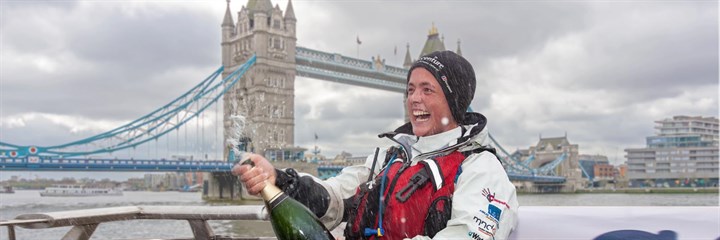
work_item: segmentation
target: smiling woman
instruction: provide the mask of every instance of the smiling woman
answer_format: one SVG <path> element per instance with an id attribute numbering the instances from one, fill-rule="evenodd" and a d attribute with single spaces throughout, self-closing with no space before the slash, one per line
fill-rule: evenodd
<path id="1" fill-rule="evenodd" d="M 516 226 L 518 205 L 515 189 L 492 148 L 488 146 L 486 119 L 481 113 L 466 112 L 474 96 L 476 81 L 472 65 L 461 56 L 450 51 L 436 51 L 423 56 L 410 67 L 408 75 L 406 111 L 411 120 L 392 132 L 380 134 L 380 138 L 387 138 L 393 145 L 382 151 L 375 149 L 375 154 L 367 157 L 365 164 L 347 167 L 337 176 L 324 181 L 301 174 L 290 168 L 283 170 L 275 169 L 272 162 L 259 154 L 251 154 L 250 158 L 255 165 L 236 165 L 232 170 L 245 185 L 249 194 L 257 194 L 269 184 L 275 184 L 291 197 L 306 205 L 330 230 L 342 222 L 348 222 L 343 235 L 348 239 L 379 237 L 394 239 L 464 238 L 471 232 L 478 239 L 506 239 Z M 486 224 L 483 228 L 474 227 L 479 221 Z"/>

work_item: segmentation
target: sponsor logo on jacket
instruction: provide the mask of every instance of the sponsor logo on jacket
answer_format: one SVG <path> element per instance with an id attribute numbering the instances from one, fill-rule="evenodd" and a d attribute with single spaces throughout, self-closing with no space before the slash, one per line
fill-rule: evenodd
<path id="1" fill-rule="evenodd" d="M 478 211 L 481 213 L 480 216 L 475 216 L 473 217 L 473 221 L 477 224 L 478 230 L 479 231 L 486 234 L 490 236 L 494 236 L 498 228 L 499 228 L 498 221 L 488 213 L 484 211 L 480 210 Z"/>
<path id="2" fill-rule="evenodd" d="M 495 193 L 491 192 L 492 191 L 488 188 L 486 188 L 482 190 L 482 195 L 491 203 L 497 203 L 502 205 L 509 209 L 511 207 L 505 202 L 507 201 L 500 200 L 495 197 Z"/>
<path id="3" fill-rule="evenodd" d="M 492 217 L 496 220 L 499 221 L 502 213 L 502 210 L 497 206 L 491 203 L 492 204 L 488 204 L 487 216 L 488 215 Z M 483 211 L 481 210 L 480 210 L 481 212 Z"/>
<path id="4" fill-rule="evenodd" d="M 485 240 L 485 238 L 481 237 L 481 235 L 475 232 L 469 231 L 468 234 L 469 237 L 476 240 Z"/>

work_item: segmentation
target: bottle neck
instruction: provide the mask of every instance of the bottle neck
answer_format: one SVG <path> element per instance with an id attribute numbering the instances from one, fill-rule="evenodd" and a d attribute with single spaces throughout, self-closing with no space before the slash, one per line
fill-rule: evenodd
<path id="1" fill-rule="evenodd" d="M 268 204 L 273 205 L 274 202 L 278 201 L 283 192 L 276 186 L 266 181 L 265 180 L 266 185 L 261 191 L 261 196 Z"/>

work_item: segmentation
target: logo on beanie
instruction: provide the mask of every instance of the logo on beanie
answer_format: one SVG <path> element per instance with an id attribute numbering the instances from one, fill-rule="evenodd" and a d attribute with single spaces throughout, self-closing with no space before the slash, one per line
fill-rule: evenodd
<path id="1" fill-rule="evenodd" d="M 432 57 L 423 56 L 425 57 L 421 57 L 418 61 L 426 64 L 434 68 L 435 71 L 439 71 L 443 69 L 444 67 L 444 66 L 441 62 L 436 59 L 438 57 L 430 58 Z"/>
<path id="2" fill-rule="evenodd" d="M 451 90 L 449 83 L 448 85 L 447 77 L 445 76 L 441 76 L 441 79 L 445 84 L 450 93 L 453 93 L 452 88 Z"/>

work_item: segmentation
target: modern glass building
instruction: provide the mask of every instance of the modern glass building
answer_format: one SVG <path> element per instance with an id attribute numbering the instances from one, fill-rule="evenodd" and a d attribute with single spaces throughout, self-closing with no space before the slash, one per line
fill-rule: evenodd
<path id="1" fill-rule="evenodd" d="M 657 136 L 646 137 L 647 146 L 643 148 L 635 148 L 625 149 L 628 169 L 628 176 L 631 187 L 695 187 L 718 186 L 718 168 L 720 164 L 718 150 L 719 134 L 718 119 L 714 117 L 704 117 L 674 116 L 673 118 L 656 121 Z"/>

